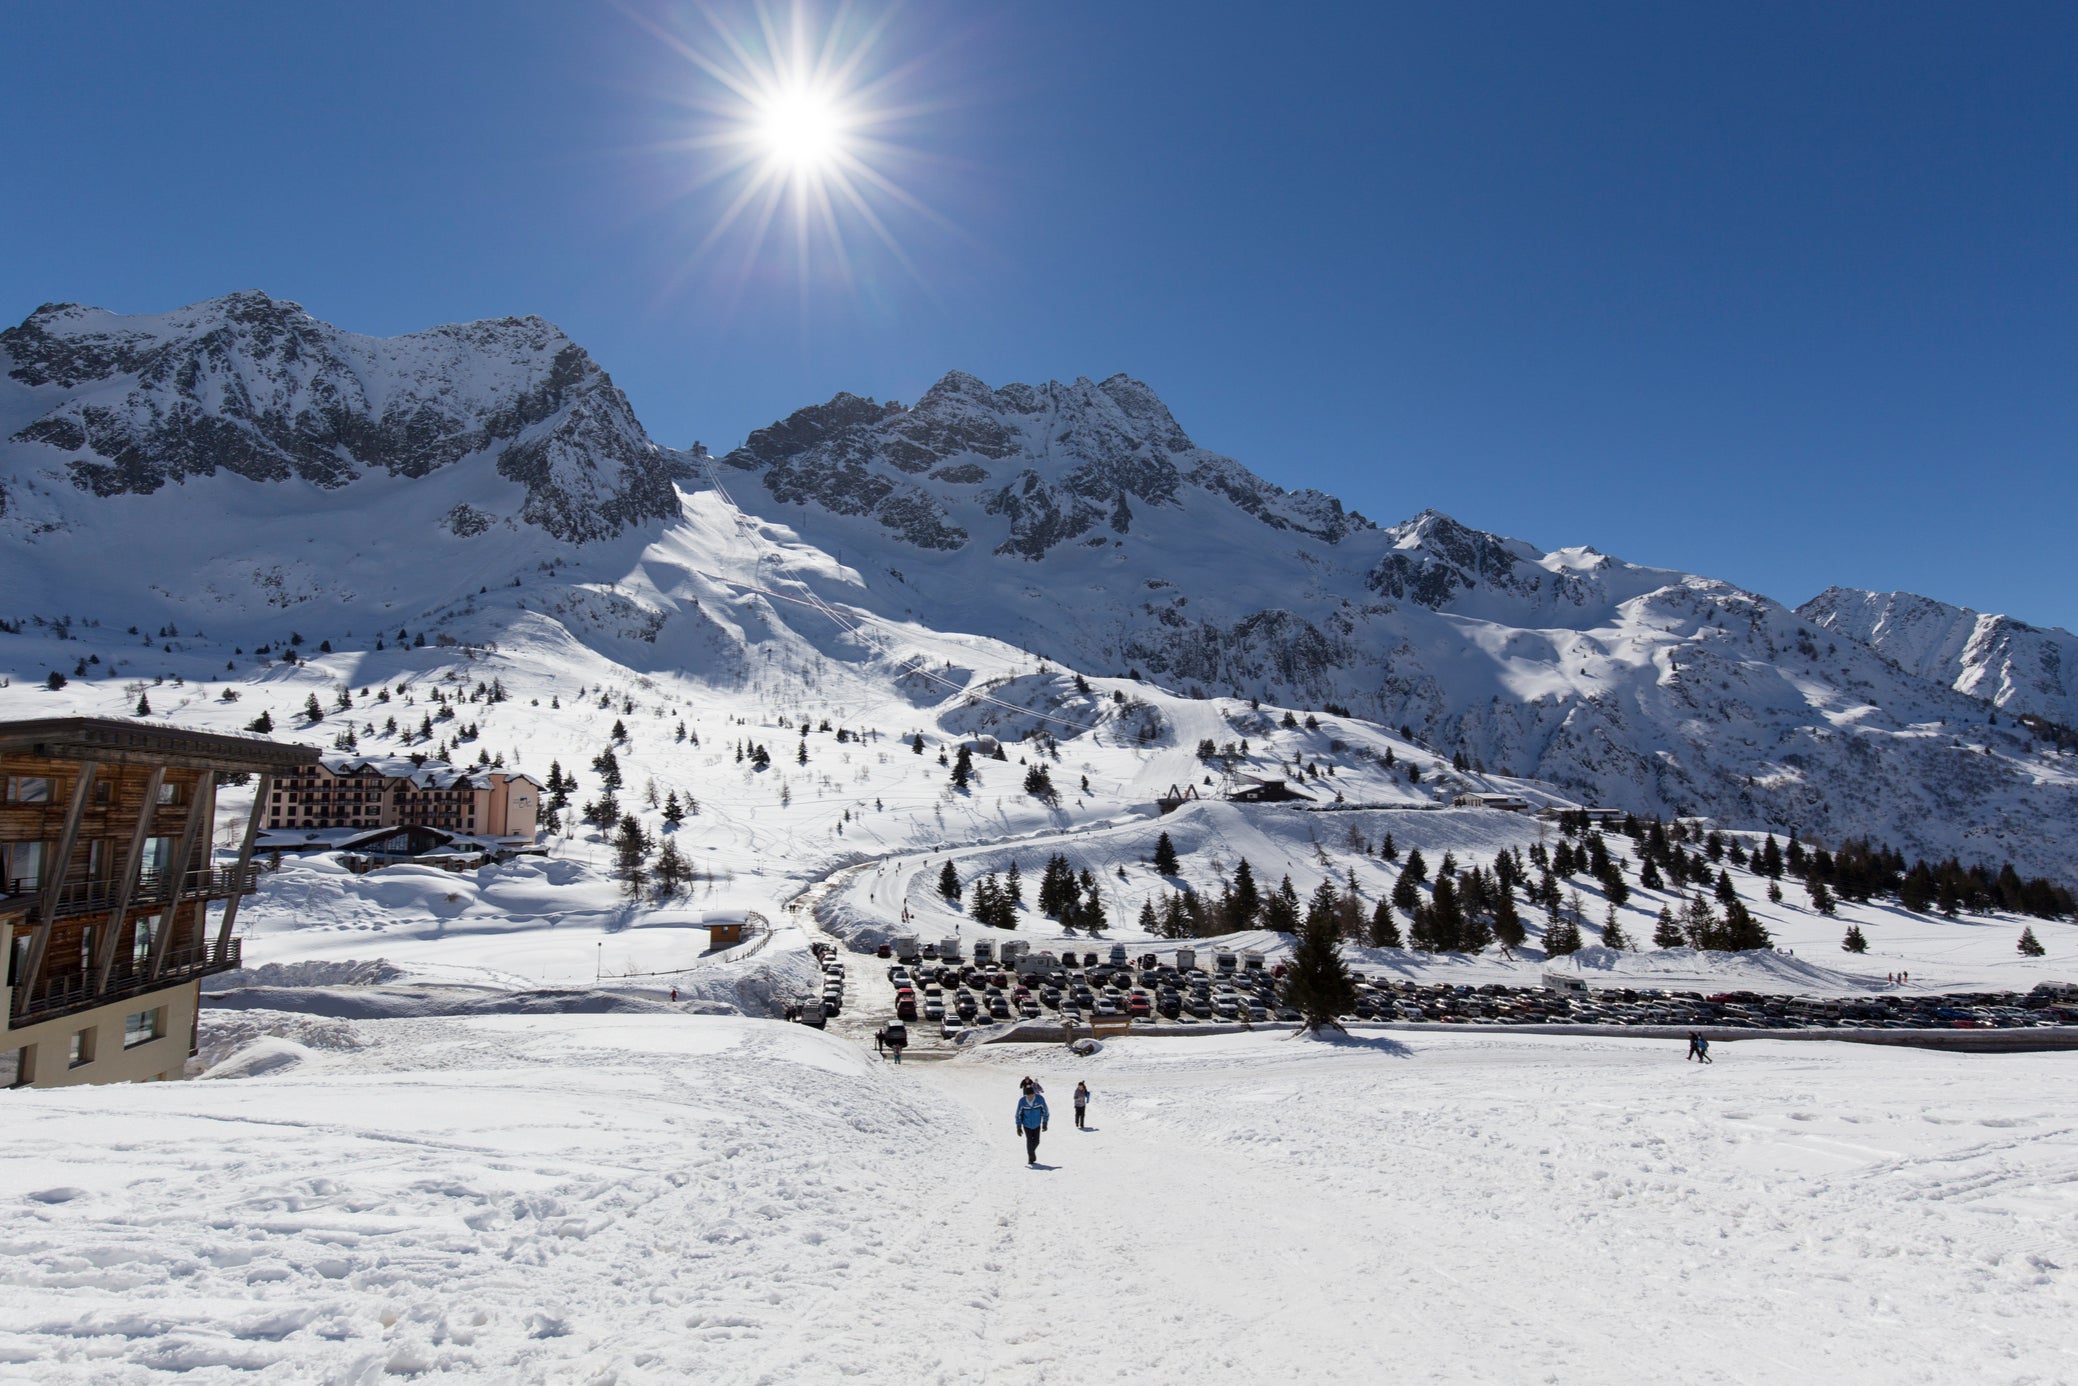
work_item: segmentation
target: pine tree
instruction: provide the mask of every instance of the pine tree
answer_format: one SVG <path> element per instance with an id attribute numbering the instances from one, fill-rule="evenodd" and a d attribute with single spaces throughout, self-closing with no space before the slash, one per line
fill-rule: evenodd
<path id="1" fill-rule="evenodd" d="M 314 723 L 323 720 L 325 714 L 315 694 L 311 693 L 307 699 L 303 714 L 307 721 Z"/>
<path id="2" fill-rule="evenodd" d="M 2036 938 L 2030 926 L 2024 928 L 2017 945 L 2017 951 L 2022 955 L 2032 958 L 2044 956 L 2047 950 Z"/>
<path id="3" fill-rule="evenodd" d="M 1811 906 L 1817 912 L 1823 915 L 1832 916 L 1836 911 L 1836 906 L 1832 894 L 1825 881 L 1814 874 L 1807 880 L 1807 889 Z"/>
<path id="4" fill-rule="evenodd" d="M 1718 903 L 1727 906 L 1733 904 L 1738 898 L 1735 888 L 1727 870 L 1721 868 L 1716 879 L 1715 892 Z"/>
<path id="5" fill-rule="evenodd" d="M 1427 865 L 1418 847 L 1409 850 L 1406 863 L 1402 870 L 1402 877 L 1408 879 L 1418 886 L 1426 882 L 1428 875 Z"/>
<path id="6" fill-rule="evenodd" d="M 1160 834 L 1155 849 L 1153 863 L 1157 873 L 1166 876 L 1175 876 L 1179 869 L 1178 857 L 1171 836 L 1165 831 Z"/>
<path id="7" fill-rule="evenodd" d="M 944 865 L 940 873 L 939 884 L 940 893 L 947 901 L 956 901 L 960 898 L 961 886 L 957 871 L 949 859 Z"/>
<path id="8" fill-rule="evenodd" d="M 140 692 L 140 696 L 135 708 L 134 715 L 140 717 L 150 716 L 152 712 L 147 693 Z"/>
<path id="9" fill-rule="evenodd" d="M 1402 869 L 1390 894 L 1391 903 L 1397 909 L 1411 917 L 1420 902 L 1420 895 L 1416 881 L 1410 870 Z"/>
<path id="10" fill-rule="evenodd" d="M 973 774 L 971 753 L 968 747 L 962 745 L 958 750 L 951 772 L 951 783 L 957 788 L 965 790 L 969 785 Z"/>
<path id="11" fill-rule="evenodd" d="M 1279 1000 L 1300 1012 L 1302 1026 L 1311 1033 L 1325 1026 L 1342 1029 L 1337 1017 L 1352 1011 L 1356 1003 L 1356 984 L 1340 954 L 1338 933 L 1331 902 L 1328 907 L 1311 910 L 1306 924 L 1299 933 L 1285 973 L 1279 983 Z M 1333 897 L 1333 884 L 1324 883 L 1320 890 Z M 1315 904 L 1320 905 L 1323 897 L 1316 891 Z"/>
<path id="12" fill-rule="evenodd" d="M 1263 908 L 1264 902 L 1248 861 L 1243 857 L 1237 865 L 1227 903 L 1231 927 L 1237 931 L 1255 928 Z"/>
<path id="13" fill-rule="evenodd" d="M 629 899 L 639 899 L 645 891 L 648 881 L 647 855 L 652 843 L 633 814 L 620 817 L 614 840 L 615 875 L 621 881 L 623 892 Z"/>
<path id="14" fill-rule="evenodd" d="M 666 838 L 662 844 L 653 866 L 655 898 L 661 904 L 677 897 L 691 878 L 691 866 L 672 839 Z"/>
<path id="15" fill-rule="evenodd" d="M 1503 887 L 1493 902 L 1493 917 L 1492 930 L 1495 940 L 1509 957 L 1526 942 L 1526 928 L 1514 900 L 1513 891 Z"/>
<path id="16" fill-rule="evenodd" d="M 1388 948 L 1400 948 L 1405 945 L 1391 905 L 1387 900 L 1379 900 L 1373 909 L 1370 925 L 1368 941 L 1373 947 Z"/>
<path id="17" fill-rule="evenodd" d="M 677 827 L 683 822 L 684 812 L 675 790 L 667 792 L 662 812 L 662 820 L 673 829 Z"/>
<path id="18" fill-rule="evenodd" d="M 270 712 L 263 710 L 260 715 L 248 724 L 248 730 L 262 734 L 270 734 L 274 729 L 274 723 Z"/>
<path id="19" fill-rule="evenodd" d="M 924 741 L 920 732 L 914 735 L 911 745 L 913 753 L 920 756 L 924 753 Z"/>
<path id="20" fill-rule="evenodd" d="M 1602 946 L 1614 950 L 1629 950 L 1631 945 L 1620 924 L 1615 901 L 1609 901 L 1606 907 L 1605 916 L 1602 932 Z"/>
<path id="21" fill-rule="evenodd" d="M 1262 927 L 1271 931 L 1283 933 L 1297 933 L 1301 920 L 1298 897 L 1289 875 L 1285 875 L 1277 891 L 1271 893 L 1264 905 Z"/>
<path id="22" fill-rule="evenodd" d="M 1663 905 L 1659 913 L 1652 939 L 1655 946 L 1663 950 L 1686 946 L 1687 940 L 1670 906 Z"/>
<path id="23" fill-rule="evenodd" d="M 1843 950 L 1855 954 L 1861 954 L 1867 951 L 1868 943 L 1859 925 L 1850 925 L 1845 932 L 1842 945 Z"/>
<path id="24" fill-rule="evenodd" d="M 1665 883 L 1657 865 L 1650 856 L 1646 856 L 1642 862 L 1639 873 L 1639 885 L 1643 888 L 1656 891 L 1663 889 Z"/>
<path id="25" fill-rule="evenodd" d="M 1022 878 L 1018 863 L 1014 859 L 1010 864 L 1006 875 L 1005 896 L 1013 909 L 1022 908 L 1024 903 L 1022 892 Z"/>
<path id="26" fill-rule="evenodd" d="M 1432 894 L 1429 910 L 1431 931 L 1437 951 L 1449 952 L 1462 950 L 1464 943 L 1465 921 L 1456 886 L 1451 877 L 1439 873 Z"/>
<path id="27" fill-rule="evenodd" d="M 1399 854 L 1392 832 L 1387 831 L 1379 853 L 1383 859 L 1389 861 L 1398 860 Z"/>
<path id="28" fill-rule="evenodd" d="M 1034 763 L 1028 768 L 1024 781 L 1024 791 L 1050 805 L 1058 804 L 1058 794 L 1051 780 L 1049 770 L 1042 764 Z M 955 774 L 955 783 L 959 782 Z"/>

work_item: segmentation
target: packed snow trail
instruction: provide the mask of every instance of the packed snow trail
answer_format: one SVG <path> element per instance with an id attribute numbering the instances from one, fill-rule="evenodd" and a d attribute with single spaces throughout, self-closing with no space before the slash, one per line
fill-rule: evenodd
<path id="1" fill-rule="evenodd" d="M 940 1064 L 881 1065 L 853 1041 L 774 1023 L 665 1014 L 344 1021 L 243 1012 L 228 1043 L 209 1020 L 216 1077 L 193 1082 L 12 1093 L 0 1184 L 0 1380 L 128 1386 L 183 1371 L 199 1382 L 564 1381 L 757 1383 L 846 1379 L 931 1386 L 1306 1381 L 2009 1383 L 2078 1380 L 2067 1324 L 2078 1307 L 2078 1070 L 2054 1054 L 1984 1058 L 1759 1041 L 1730 1048 L 1713 1068 L 1682 1063 L 1679 1043 L 1440 1034 L 1342 1044 L 1247 1035 L 1121 1041 L 1084 1060 L 1052 1047 L 995 1046 Z M 1058 1116 L 1031 1170 L 1010 1127 L 1018 1076 L 1042 1080 Z M 1094 1088 L 1091 1132 L 1075 1132 L 1067 1101 L 1078 1076 Z"/>

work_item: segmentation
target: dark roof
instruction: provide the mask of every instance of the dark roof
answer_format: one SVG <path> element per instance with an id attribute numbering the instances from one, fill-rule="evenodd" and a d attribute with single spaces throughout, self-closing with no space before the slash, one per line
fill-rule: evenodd
<path id="1" fill-rule="evenodd" d="M 234 772 L 274 772 L 317 762 L 321 752 L 315 747 L 274 741 L 265 737 L 197 731 L 143 720 L 85 717 L 66 717 L 0 722 L 0 751 L 62 759 L 115 763 L 169 764 L 192 768 Z"/>

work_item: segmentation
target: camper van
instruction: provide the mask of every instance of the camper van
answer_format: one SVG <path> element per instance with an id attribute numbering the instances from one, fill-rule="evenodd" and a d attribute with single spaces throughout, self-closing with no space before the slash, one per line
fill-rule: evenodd
<path id="1" fill-rule="evenodd" d="M 1128 950 L 1123 943 L 1114 943 L 1109 952 L 1109 961 L 1114 968 L 1127 966 L 1129 957 Z"/>
<path id="2" fill-rule="evenodd" d="M 1259 950 L 1249 949 L 1243 951 L 1241 955 L 1241 966 L 1244 971 L 1253 972 L 1261 972 L 1264 968 L 1264 956 Z"/>
<path id="3" fill-rule="evenodd" d="M 893 950 L 896 960 L 907 965 L 914 965 L 920 961 L 919 940 L 917 936 L 908 935 L 893 937 Z"/>
<path id="4" fill-rule="evenodd" d="M 1190 948 L 1178 948 L 1175 955 L 1175 966 L 1178 972 L 1188 972 L 1195 966 L 1196 960 L 1195 950 Z"/>
<path id="5" fill-rule="evenodd" d="M 1542 984 L 1545 989 L 1569 997 L 1584 997 L 1588 995 L 1589 989 L 1585 980 L 1577 975 L 1547 972 L 1542 975 Z"/>
<path id="6" fill-rule="evenodd" d="M 1000 947 L 1000 963 L 1007 968 L 1014 967 L 1029 951 L 1029 943 L 1023 940 L 1013 939 L 1003 941 Z"/>
<path id="7" fill-rule="evenodd" d="M 978 966 L 993 965 L 995 958 L 993 941 L 986 938 L 978 938 L 973 945 L 974 962 Z"/>
<path id="8" fill-rule="evenodd" d="M 942 941 L 939 945 L 939 957 L 941 961 L 952 964 L 959 964 L 962 960 L 961 942 L 956 936 Z"/>
<path id="9" fill-rule="evenodd" d="M 1217 949 L 1214 954 L 1214 964 L 1216 971 L 1225 974 L 1232 974 L 1237 968 L 1237 954 L 1230 949 Z"/>

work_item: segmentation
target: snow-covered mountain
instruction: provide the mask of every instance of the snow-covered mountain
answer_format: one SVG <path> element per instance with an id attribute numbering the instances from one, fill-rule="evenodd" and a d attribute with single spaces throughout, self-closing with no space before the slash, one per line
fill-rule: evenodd
<path id="1" fill-rule="evenodd" d="M 995 388 L 955 372 L 909 407 L 844 395 L 775 423 L 720 460 L 656 447 L 599 366 L 546 322 L 515 318 L 378 339 L 341 332 L 265 295 L 239 294 L 151 318 L 49 307 L 0 337 L 0 472 L 8 621 L 39 615 L 210 632 L 217 662 L 297 630 L 355 642 L 406 628 L 469 646 L 552 651 L 709 689 L 714 695 L 897 697 L 920 710 L 964 690 L 985 698 L 939 719 L 947 732 L 983 731 L 1008 683 L 1059 668 L 1304 709 L 1337 706 L 1481 770 L 1543 781 L 1572 798 L 1837 837 L 1876 833 L 1918 852 L 2000 860 L 2063 877 L 2078 839 L 2078 771 L 1967 696 L 1761 596 L 1706 578 L 1626 563 L 1586 547 L 1550 550 L 1476 530 L 1432 510 L 1384 527 L 1315 491 L 1287 491 L 1194 444 L 1150 388 L 1127 377 Z M 1171 701 L 1133 737 L 1165 755 L 1190 721 Z M 26 654 L 6 671 L 34 679 L 75 660 L 62 646 Z M 1182 743 L 1252 733 L 1211 707 Z M 1147 776 L 1191 776 L 1189 757 L 1143 767 Z M 158 673 L 135 651 L 119 659 L 121 677 Z"/>
<path id="2" fill-rule="evenodd" d="M 228 474 L 245 480 L 338 491 L 372 479 L 418 479 L 448 471 L 467 478 L 467 496 L 439 517 L 451 535 L 467 538 L 499 523 L 533 525 L 562 541 L 582 542 L 676 515 L 671 456 L 650 442 L 621 392 L 583 350 L 538 317 L 443 326 L 390 340 L 359 336 L 319 322 L 295 304 L 243 291 L 160 315 L 124 316 L 76 305 L 46 305 L 0 336 L 0 460 L 0 523 L 26 539 L 106 515 L 79 497 L 139 496 Z M 324 497 L 302 493 L 300 505 L 313 518 L 337 508 Z"/>
<path id="3" fill-rule="evenodd" d="M 842 556 L 854 579 L 824 595 L 939 629 L 985 633 L 1090 673 L 1146 675 L 1180 689 L 1308 706 L 1333 702 L 1495 771 L 1541 778 L 1607 803 L 1782 825 L 1829 837 L 1858 832 L 1982 853 L 2015 851 L 2072 810 L 2072 775 L 1986 722 L 1983 705 L 1898 667 L 1858 642 L 1828 639 L 1783 605 L 1719 581 L 1622 562 L 1586 547 L 1550 551 L 1473 529 L 1433 510 L 1384 528 L 1317 492 L 1287 492 L 1193 443 L 1147 385 L 1124 377 L 993 389 L 955 372 L 907 408 L 844 395 L 760 431 L 721 461 L 720 475 L 745 507 Z"/>
<path id="4" fill-rule="evenodd" d="M 2057 627 L 2035 627 L 2005 615 L 1983 613 L 1906 592 L 1880 592 L 1833 586 L 1796 609 L 1811 624 L 1865 643 L 1909 672 L 2018 714 L 2031 713 L 2068 726 L 2078 726 L 2078 636 Z"/>

